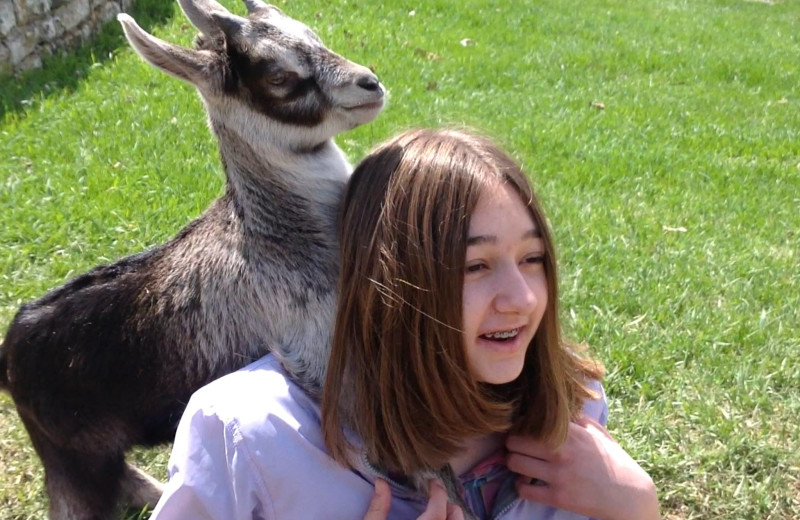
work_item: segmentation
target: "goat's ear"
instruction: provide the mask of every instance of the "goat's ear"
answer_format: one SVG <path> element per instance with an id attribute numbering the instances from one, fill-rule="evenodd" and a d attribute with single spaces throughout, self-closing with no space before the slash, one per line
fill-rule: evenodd
<path id="1" fill-rule="evenodd" d="M 211 16 L 218 27 L 225 35 L 227 42 L 235 41 L 237 38 L 243 31 L 248 22 L 248 20 L 233 14 L 226 13 L 212 12 Z"/>
<path id="2" fill-rule="evenodd" d="M 220 31 L 219 27 L 212 19 L 211 14 L 215 12 L 222 13 L 230 13 L 227 9 L 213 0 L 178 0 L 181 8 L 187 17 L 197 29 L 208 36 L 214 37 L 218 35 Z"/>
<path id="3" fill-rule="evenodd" d="M 260 0 L 244 0 L 246 6 L 249 13 L 253 13 L 266 10 L 269 10 L 269 5 L 265 3 Z"/>
<path id="4" fill-rule="evenodd" d="M 139 27 L 129 15 L 122 13 L 117 17 L 122 26 L 126 37 L 136 52 L 152 65 L 166 73 L 188 82 L 201 89 L 209 86 L 211 79 L 208 74 L 214 59 L 210 52 L 192 50 L 168 43 L 152 36 Z"/>

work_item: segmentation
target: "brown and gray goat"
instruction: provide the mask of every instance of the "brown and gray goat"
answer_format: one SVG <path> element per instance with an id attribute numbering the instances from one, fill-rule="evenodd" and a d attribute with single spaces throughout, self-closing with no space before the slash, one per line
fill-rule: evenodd
<path id="1" fill-rule="evenodd" d="M 12 322 L 0 350 L 0 387 L 10 393 L 44 467 L 51 519 L 106 519 L 120 502 L 137 507 L 156 502 L 162 490 L 160 484 L 124 461 L 125 453 L 131 446 L 170 442 L 188 397 L 199 387 L 272 351 L 279 355 L 288 372 L 312 393 L 319 389 L 324 378 L 338 272 L 336 218 L 341 192 L 351 169 L 332 137 L 374 119 L 383 108 L 384 90 L 373 72 L 328 50 L 308 27 L 258 0 L 246 0 L 248 17 L 235 16 L 213 0 L 179 0 L 183 11 L 201 33 L 193 50 L 160 41 L 142 30 L 129 15 L 118 16 L 132 47 L 150 64 L 195 86 L 203 101 L 227 177 L 227 191 L 205 213 L 162 246 L 92 270 L 22 306 Z"/>

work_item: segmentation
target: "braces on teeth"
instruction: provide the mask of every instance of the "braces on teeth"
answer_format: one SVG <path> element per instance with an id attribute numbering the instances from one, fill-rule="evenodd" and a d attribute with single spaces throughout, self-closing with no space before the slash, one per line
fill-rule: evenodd
<path id="1" fill-rule="evenodd" d="M 519 329 L 509 330 L 511 331 L 498 332 L 484 335 L 488 338 L 501 339 L 506 339 L 514 337 L 519 333 Z"/>

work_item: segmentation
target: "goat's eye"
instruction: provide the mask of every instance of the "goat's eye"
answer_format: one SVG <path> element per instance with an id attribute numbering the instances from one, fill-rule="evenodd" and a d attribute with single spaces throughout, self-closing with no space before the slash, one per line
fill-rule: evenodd
<path id="1" fill-rule="evenodd" d="M 289 74 L 283 71 L 276 71 L 271 73 L 267 77 L 267 81 L 271 84 L 277 86 L 284 84 L 288 80 Z"/>

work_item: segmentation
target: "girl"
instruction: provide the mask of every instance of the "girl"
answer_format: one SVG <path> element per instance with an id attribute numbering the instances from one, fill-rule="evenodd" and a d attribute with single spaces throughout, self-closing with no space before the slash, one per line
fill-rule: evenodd
<path id="1" fill-rule="evenodd" d="M 275 519 L 331 518 L 372 520 L 457 518 L 646 520 L 659 518 L 653 481 L 611 438 L 604 429 L 607 409 L 599 381 L 603 369 L 560 338 L 555 254 L 546 221 L 525 176 L 515 162 L 485 138 L 452 130 L 417 130 L 404 133 L 378 148 L 358 166 L 348 185 L 342 207 L 340 292 L 331 355 L 321 406 L 286 377 L 277 360 L 271 355 L 198 391 L 191 400 L 179 427 L 170 463 L 171 480 L 152 518 Z M 427 487 L 426 475 L 437 475 Z"/>

